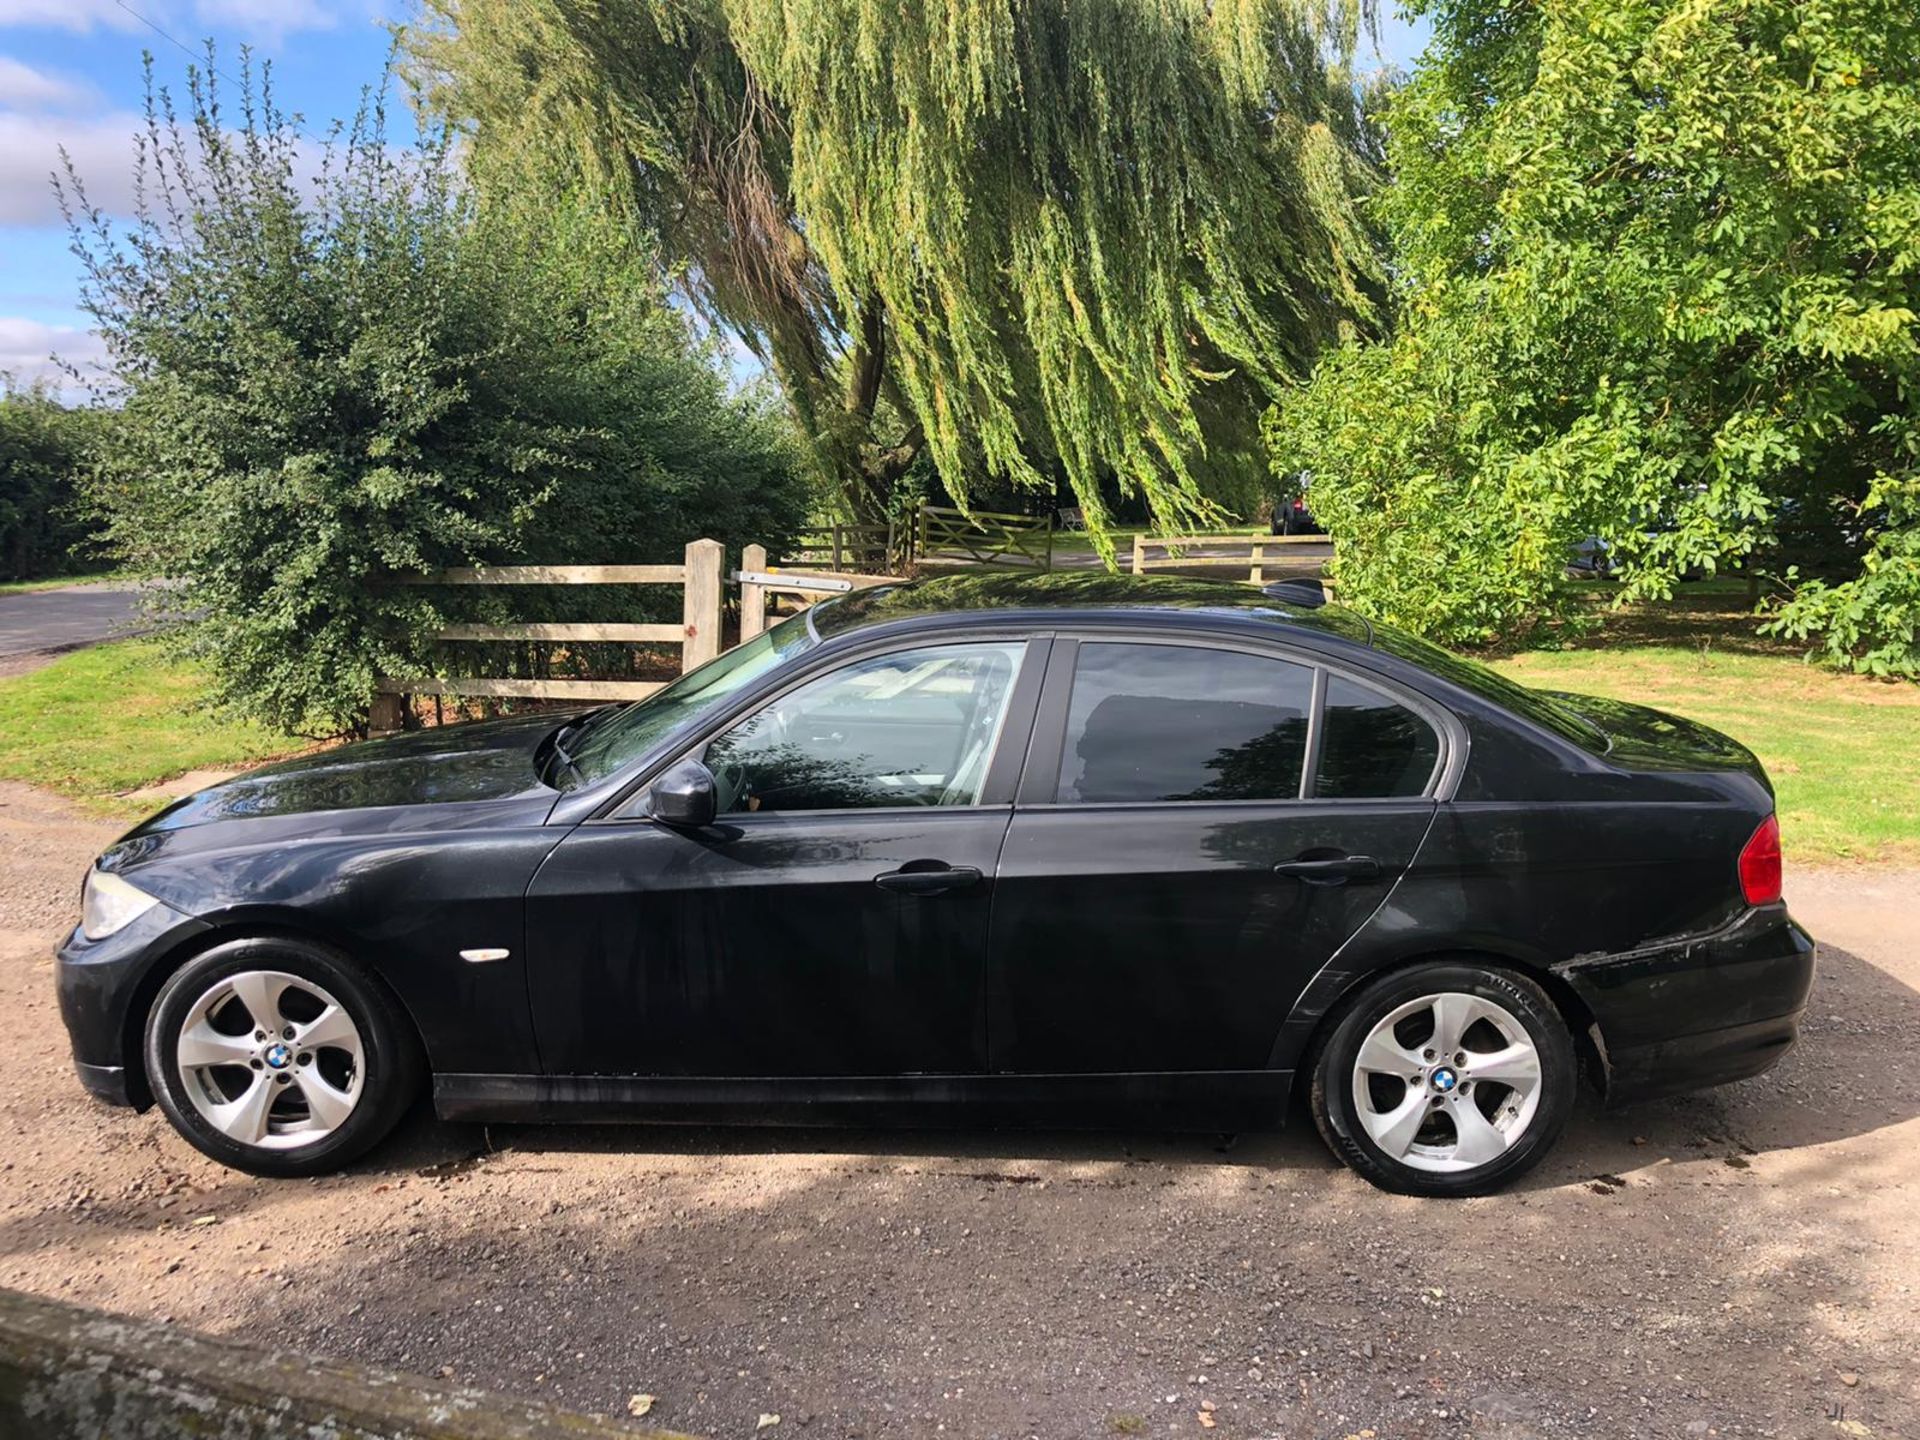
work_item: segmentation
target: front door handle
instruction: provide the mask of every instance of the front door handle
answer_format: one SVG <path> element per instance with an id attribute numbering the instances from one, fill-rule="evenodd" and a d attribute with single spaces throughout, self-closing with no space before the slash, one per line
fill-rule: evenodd
<path id="1" fill-rule="evenodd" d="M 1371 881 L 1381 877 L 1384 870 L 1377 860 L 1368 856 L 1351 855 L 1343 857 L 1297 860 L 1275 864 L 1273 874 L 1295 878 L 1312 885 L 1335 886 L 1354 880 Z"/>
<path id="2" fill-rule="evenodd" d="M 966 888 L 978 883 L 983 875 L 978 868 L 942 866 L 938 868 L 905 868 L 875 876 L 875 885 L 892 892 L 924 896 L 932 896 Z"/>

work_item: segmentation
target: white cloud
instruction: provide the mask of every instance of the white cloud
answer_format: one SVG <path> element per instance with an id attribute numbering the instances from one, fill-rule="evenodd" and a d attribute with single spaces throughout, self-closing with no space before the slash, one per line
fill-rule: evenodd
<path id="1" fill-rule="evenodd" d="M 96 92 L 87 83 L 53 72 L 40 70 L 7 56 L 0 55 L 0 94 L 12 108 L 30 111 L 60 110 L 97 102 Z"/>
<path id="2" fill-rule="evenodd" d="M 0 26 L 55 28 L 84 33 L 102 25 L 122 30 L 137 27 L 140 21 L 112 0 L 0 0 Z"/>
<path id="3" fill-rule="evenodd" d="M 106 359 L 105 347 L 97 335 L 82 329 L 54 326 L 22 318 L 0 316 L 0 373 L 8 374 L 21 386 L 42 380 L 70 398 L 77 398 L 79 388 L 54 357 L 78 367 L 83 374 L 91 376 Z"/>
<path id="4" fill-rule="evenodd" d="M 90 202 L 111 214 L 128 214 L 132 208 L 132 175 L 135 156 L 134 135 L 144 127 L 144 118 L 131 112 L 113 112 L 93 117 L 61 117 L 0 111 L 0 224 L 44 225 L 61 223 L 60 209 L 48 177 L 60 168 L 59 149 L 64 146 L 86 186 Z"/>
<path id="5" fill-rule="evenodd" d="M 113 0 L 0 0 L 0 27 L 49 28 L 84 34 L 103 27 L 124 31 L 145 31 L 164 44 L 156 30 L 164 31 L 189 46 L 195 46 L 207 27 L 232 27 L 242 39 L 276 44 L 292 32 L 333 28 L 344 12 L 353 18 L 369 14 L 375 9 L 365 0 L 267 0 L 194 0 L 190 6 L 175 0 L 128 0 L 124 6 Z"/>
<path id="6" fill-rule="evenodd" d="M 204 25 L 231 25 L 247 38 L 277 42 L 293 31 L 333 28 L 339 18 L 337 5 L 330 7 L 315 0 L 195 0 L 194 17 Z"/>

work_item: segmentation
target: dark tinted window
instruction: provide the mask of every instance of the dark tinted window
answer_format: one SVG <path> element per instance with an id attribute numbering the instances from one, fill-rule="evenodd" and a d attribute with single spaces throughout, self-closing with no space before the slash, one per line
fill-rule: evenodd
<path id="1" fill-rule="evenodd" d="M 1414 796 L 1424 792 L 1439 756 L 1438 736 L 1426 720 L 1379 692 L 1336 675 L 1329 675 L 1325 706 L 1325 726 L 1315 793 L 1318 797 L 1343 798 Z"/>
<path id="2" fill-rule="evenodd" d="M 1057 797 L 1064 803 L 1207 800 L 1290 799 L 1298 797 L 1312 685 L 1311 668 L 1226 650 L 1158 644 L 1085 643 L 1079 648 Z"/>

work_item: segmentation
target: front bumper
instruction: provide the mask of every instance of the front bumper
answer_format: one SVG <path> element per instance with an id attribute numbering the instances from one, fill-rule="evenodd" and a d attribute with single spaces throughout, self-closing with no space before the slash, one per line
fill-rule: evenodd
<path id="1" fill-rule="evenodd" d="M 143 1012 L 158 984 L 157 962 L 179 945 L 207 929 L 205 923 L 158 903 L 117 932 L 99 941 L 88 940 L 77 927 L 56 954 L 56 987 L 61 1014 L 68 1031 L 78 1076 L 88 1092 L 106 1103 L 144 1108 L 151 1102 L 140 1060 L 140 1038 L 130 1017 Z"/>
<path id="2" fill-rule="evenodd" d="M 1814 980 L 1816 946 L 1782 904 L 1752 908 L 1722 929 L 1618 954 L 1576 958 L 1555 967 L 1590 1011 L 1598 1029 L 1609 1104 L 1620 1104 L 1714 1086 L 1758 1074 L 1773 1065 L 1793 1046 Z"/>

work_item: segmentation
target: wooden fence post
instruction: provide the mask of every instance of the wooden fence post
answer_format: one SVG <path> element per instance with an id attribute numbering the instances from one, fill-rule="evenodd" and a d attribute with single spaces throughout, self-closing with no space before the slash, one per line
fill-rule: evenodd
<path id="1" fill-rule="evenodd" d="M 1131 571 L 1135 575 L 1141 575 L 1145 573 L 1146 565 L 1146 547 L 1144 534 L 1136 534 L 1134 538 Z"/>
<path id="2" fill-rule="evenodd" d="M 761 585 L 744 579 L 741 585 L 740 618 L 740 641 L 744 643 L 762 633 L 766 627 L 766 589 Z M 749 573 L 765 573 L 768 564 L 767 551 L 763 545 L 753 544 L 745 547 L 742 556 L 742 571 Z"/>
<path id="3" fill-rule="evenodd" d="M 405 713 L 403 697 L 393 693 L 380 692 L 373 696 L 370 708 L 368 724 L 369 734 L 375 736 L 393 733 L 404 727 Z"/>
<path id="4" fill-rule="evenodd" d="M 722 574 L 724 547 L 717 540 L 701 539 L 690 543 L 685 549 L 683 671 L 689 671 L 720 654 L 722 634 Z"/>

